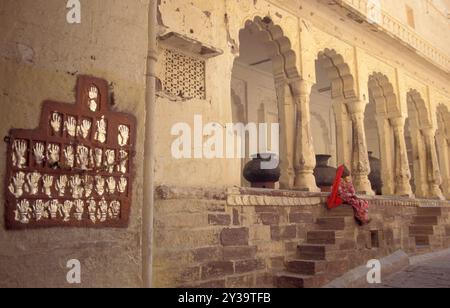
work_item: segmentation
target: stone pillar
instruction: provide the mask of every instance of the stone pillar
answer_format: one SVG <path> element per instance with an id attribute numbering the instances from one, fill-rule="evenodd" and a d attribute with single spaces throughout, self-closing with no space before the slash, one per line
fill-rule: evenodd
<path id="1" fill-rule="evenodd" d="M 312 83 L 302 80 L 294 88 L 293 92 L 296 105 L 296 128 L 295 151 L 295 161 L 294 165 L 295 171 L 295 188 L 304 191 L 316 192 L 320 191 L 316 184 L 316 181 L 313 173 L 316 166 L 316 162 L 313 144 L 310 122 L 310 98 L 312 86 Z"/>
<path id="2" fill-rule="evenodd" d="M 447 200 L 450 200 L 450 138 L 445 138 L 443 142 L 443 146 L 444 150 L 443 157 L 444 162 L 443 164 L 445 168 L 445 176 L 443 180 L 443 183 L 444 195 Z"/>
<path id="3" fill-rule="evenodd" d="M 370 173 L 370 164 L 368 154 L 367 143 L 365 134 L 364 119 L 365 104 L 360 101 L 355 101 L 347 104 L 348 110 L 350 114 L 352 122 L 352 176 L 356 191 L 360 194 L 374 195 L 368 176 Z"/>
<path id="4" fill-rule="evenodd" d="M 421 129 L 425 140 L 426 154 L 427 177 L 429 188 L 429 197 L 435 198 L 444 199 L 440 186 L 442 183 L 442 179 L 439 166 L 437 153 L 436 146 L 435 135 L 435 131 L 432 127 L 431 127 Z"/>
<path id="5" fill-rule="evenodd" d="M 395 174 L 391 171 L 393 171 L 393 162 L 395 161 L 395 157 L 393 157 L 393 153 L 391 144 L 392 142 L 392 130 L 391 125 L 385 114 L 376 117 L 377 121 L 380 151 L 381 169 L 381 175 L 383 184 L 382 189 L 382 195 L 395 195 L 395 186 L 394 182 Z"/>
<path id="6" fill-rule="evenodd" d="M 405 133 L 404 129 L 405 125 L 405 118 L 399 117 L 390 120 L 394 133 L 394 143 L 395 167 L 394 171 L 395 185 L 395 194 L 401 196 L 408 196 L 412 198 L 413 194 L 410 182 L 411 180 L 411 171 L 409 165 L 407 150 L 405 139 Z"/>
<path id="7" fill-rule="evenodd" d="M 280 134 L 280 167 L 281 171 L 280 188 L 285 189 L 292 189 L 294 186 L 295 175 L 294 168 L 294 161 L 295 129 L 295 107 L 290 86 L 284 80 L 276 82 L 277 102 L 279 112 Z"/>
<path id="8" fill-rule="evenodd" d="M 344 102 L 340 101 L 334 101 L 333 104 L 333 109 L 335 117 L 336 125 L 336 137 L 337 159 L 337 164 L 340 165 L 344 164 L 350 168 L 351 166 L 351 150 L 352 146 L 351 144 L 350 137 L 351 121 L 348 114 L 347 108 Z"/>

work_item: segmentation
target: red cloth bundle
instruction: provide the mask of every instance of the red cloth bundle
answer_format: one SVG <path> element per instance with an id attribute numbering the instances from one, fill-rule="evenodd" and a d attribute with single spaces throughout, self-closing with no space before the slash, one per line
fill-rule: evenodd
<path id="1" fill-rule="evenodd" d="M 331 195 L 328 197 L 327 204 L 329 209 L 333 209 L 338 207 L 343 204 L 343 200 L 340 197 L 338 193 L 339 192 L 339 188 L 344 170 L 344 164 L 337 169 L 336 176 L 332 189 Z"/>

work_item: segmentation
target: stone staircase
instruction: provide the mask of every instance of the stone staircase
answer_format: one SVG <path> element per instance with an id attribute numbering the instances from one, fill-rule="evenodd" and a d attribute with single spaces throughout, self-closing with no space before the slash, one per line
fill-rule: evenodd
<path id="1" fill-rule="evenodd" d="M 299 245 L 297 251 L 296 255 L 293 259 L 286 261 L 286 271 L 278 274 L 276 278 L 277 287 L 282 288 L 311 288 L 320 287 L 335 278 L 339 277 L 350 269 L 350 263 L 351 256 L 355 254 L 357 244 L 356 237 L 356 224 L 353 217 L 353 209 L 349 206 L 343 206 L 328 212 L 326 217 L 320 218 L 316 221 L 316 229 L 307 233 L 306 243 Z"/>
<path id="2" fill-rule="evenodd" d="M 424 207 L 417 209 L 417 215 L 413 219 L 413 221 L 409 228 L 410 236 L 414 238 L 416 246 L 416 253 L 422 253 L 430 251 L 434 249 L 442 247 L 442 241 L 446 235 L 446 230 L 442 226 L 444 225 L 442 215 L 442 208 Z"/>

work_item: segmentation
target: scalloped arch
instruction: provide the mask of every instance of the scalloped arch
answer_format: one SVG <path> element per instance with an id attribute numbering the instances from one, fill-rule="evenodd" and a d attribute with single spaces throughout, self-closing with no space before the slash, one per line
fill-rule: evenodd
<path id="1" fill-rule="evenodd" d="M 437 108 L 438 123 L 438 127 L 441 125 L 445 125 L 442 128 L 444 131 L 446 138 L 450 140 L 450 112 L 448 107 L 443 104 L 439 104 Z"/>
<path id="2" fill-rule="evenodd" d="M 346 99 L 356 98 L 355 84 L 354 79 L 349 66 L 344 60 L 343 56 L 339 54 L 333 49 L 326 49 L 320 52 L 319 51 L 318 60 L 321 61 L 328 74 L 329 79 L 331 80 L 332 92 L 332 98 L 338 98 L 340 97 Z"/>
<path id="3" fill-rule="evenodd" d="M 407 95 L 408 101 L 408 117 L 411 117 L 412 113 L 417 113 L 417 118 L 419 122 L 419 127 L 424 128 L 431 127 L 432 123 L 428 109 L 424 100 L 421 95 L 418 91 L 414 89 L 410 89 Z"/>
<path id="4" fill-rule="evenodd" d="M 289 82 L 300 79 L 299 71 L 296 64 L 297 60 L 296 54 L 292 47 L 290 40 L 286 35 L 285 37 L 283 30 L 279 25 L 275 25 L 271 19 L 267 17 L 263 18 L 257 16 L 252 20 L 247 19 L 245 22 L 244 28 L 252 30 L 257 36 L 261 43 L 266 46 L 273 63 L 274 74 L 277 81 L 282 80 L 288 80 Z"/>
<path id="5" fill-rule="evenodd" d="M 381 73 L 374 73 L 369 76 L 369 93 L 376 103 L 377 113 L 385 114 L 390 118 L 397 117 L 401 115 L 401 111 L 400 107 L 394 88 L 392 84 L 387 76 Z"/>

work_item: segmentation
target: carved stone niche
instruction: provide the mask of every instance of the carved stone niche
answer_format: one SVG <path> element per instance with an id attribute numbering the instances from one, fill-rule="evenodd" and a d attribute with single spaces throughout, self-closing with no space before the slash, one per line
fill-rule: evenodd
<path id="1" fill-rule="evenodd" d="M 104 80 L 88 76 L 79 76 L 77 84 L 76 103 L 70 104 L 48 101 L 43 103 L 39 128 L 32 130 L 12 129 L 8 138 L 7 159 L 7 167 L 5 179 L 5 217 L 7 229 L 23 229 L 57 227 L 124 228 L 128 226 L 132 199 L 133 159 L 135 155 L 136 133 L 136 119 L 132 115 L 111 111 L 108 102 L 108 83 Z"/>

